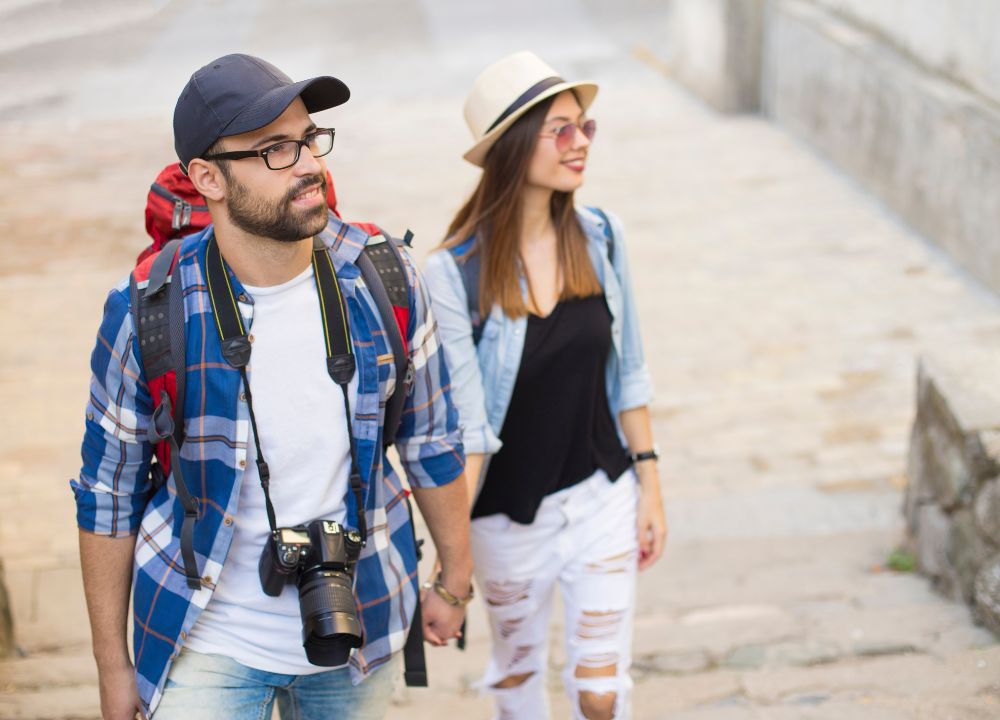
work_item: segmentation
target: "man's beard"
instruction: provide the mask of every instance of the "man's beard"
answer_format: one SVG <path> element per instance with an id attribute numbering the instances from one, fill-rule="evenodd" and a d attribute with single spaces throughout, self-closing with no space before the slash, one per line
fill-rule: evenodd
<path id="1" fill-rule="evenodd" d="M 328 211 L 325 203 L 303 211 L 294 209 L 291 202 L 295 196 L 312 187 L 319 186 L 319 192 L 325 197 L 327 188 L 325 175 L 320 174 L 301 179 L 282 199 L 273 202 L 251 195 L 249 188 L 233 177 L 227 178 L 228 193 L 225 201 L 229 217 L 233 224 L 249 234 L 282 242 L 295 242 L 317 235 L 327 224 Z"/>

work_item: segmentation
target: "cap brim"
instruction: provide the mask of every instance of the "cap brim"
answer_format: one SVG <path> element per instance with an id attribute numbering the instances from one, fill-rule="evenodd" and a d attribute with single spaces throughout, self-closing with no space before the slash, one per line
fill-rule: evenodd
<path id="1" fill-rule="evenodd" d="M 482 167 L 489 150 L 504 132 L 529 110 L 544 100 L 568 90 L 574 90 L 580 103 L 582 110 L 586 111 L 592 103 L 598 91 L 598 85 L 592 82 L 581 81 L 561 83 L 554 86 L 541 93 L 509 116 L 496 127 L 489 132 L 466 152 L 462 158 L 477 166 Z"/>
<path id="2" fill-rule="evenodd" d="M 308 113 L 319 112 L 345 103 L 350 98 L 350 91 L 343 82 L 333 76 L 321 76 L 275 89 L 267 93 L 256 102 L 246 108 L 230 122 L 220 135 L 222 137 L 241 134 L 259 129 L 269 124 L 282 114 L 297 97 L 301 97 Z"/>

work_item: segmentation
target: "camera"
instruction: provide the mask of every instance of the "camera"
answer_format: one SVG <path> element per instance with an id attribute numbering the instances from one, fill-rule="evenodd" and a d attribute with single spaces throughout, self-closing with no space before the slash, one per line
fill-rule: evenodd
<path id="1" fill-rule="evenodd" d="M 351 649 L 361 647 L 363 635 L 353 595 L 353 574 L 362 546 L 361 534 L 330 520 L 314 520 L 307 525 L 279 528 L 269 537 L 260 558 L 259 572 L 262 589 L 268 596 L 279 596 L 285 585 L 294 582 L 298 587 L 303 643 L 308 661 L 314 665 L 331 667 L 346 664 Z"/>

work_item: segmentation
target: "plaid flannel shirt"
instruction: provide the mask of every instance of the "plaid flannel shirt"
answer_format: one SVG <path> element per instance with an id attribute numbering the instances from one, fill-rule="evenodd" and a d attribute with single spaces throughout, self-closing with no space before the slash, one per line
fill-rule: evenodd
<path id="1" fill-rule="evenodd" d="M 88 532 L 115 537 L 136 536 L 133 584 L 134 661 L 139 693 L 148 714 L 157 707 L 171 664 L 213 592 L 231 543 L 250 437 L 248 409 L 241 396 L 241 375 L 223 359 L 204 277 L 205 252 L 212 227 L 183 241 L 175 275 L 183 284 L 186 337 L 187 385 L 184 417 L 186 437 L 181 453 L 182 470 L 192 495 L 199 498 L 201 508 L 193 541 L 203 585 L 196 592 L 188 588 L 181 561 L 179 536 L 183 512 L 171 480 L 154 491 L 147 477 L 153 449 L 146 436 L 153 404 L 144 378 L 130 307 L 127 279 L 110 293 L 91 362 L 93 371 L 82 450 L 83 463 L 79 479 L 70 482 L 76 498 L 78 526 Z M 354 263 L 369 238 L 364 232 L 332 216 L 320 237 L 327 247 L 346 299 L 357 365 L 357 396 L 352 405 L 358 463 L 364 482 L 369 538 L 357 567 L 355 594 L 366 642 L 350 657 L 351 678 L 356 685 L 403 647 L 417 597 L 416 557 L 404 489 L 381 448 L 385 397 L 396 381 L 392 355 L 376 305 Z M 407 256 L 411 294 L 408 348 L 416 372 L 412 392 L 406 403 L 396 445 L 410 483 L 418 488 L 445 485 L 462 475 L 464 460 L 456 411 L 430 305 L 419 274 Z M 247 327 L 252 329 L 253 301 L 232 276 L 233 288 Z M 348 518 L 356 517 L 356 504 L 350 491 L 347 496 Z"/>

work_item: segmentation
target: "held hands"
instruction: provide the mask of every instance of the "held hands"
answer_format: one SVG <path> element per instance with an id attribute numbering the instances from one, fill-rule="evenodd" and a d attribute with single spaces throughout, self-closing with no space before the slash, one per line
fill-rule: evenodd
<path id="1" fill-rule="evenodd" d="M 465 617 L 465 605 L 456 606 L 449 603 L 431 587 L 431 583 L 425 583 L 421 590 L 421 599 L 424 639 L 435 647 L 446 646 L 449 640 L 461 637 L 461 630 Z M 440 563 L 436 561 L 431 577 L 440 578 L 445 587 L 455 598 L 464 599 L 471 591 L 471 585 L 467 577 L 458 581 L 439 573 Z"/>
<path id="2" fill-rule="evenodd" d="M 640 495 L 637 508 L 637 526 L 639 557 L 638 570 L 644 571 L 653 565 L 660 557 L 663 551 L 667 535 L 667 525 L 660 490 L 658 470 L 655 462 L 646 461 L 637 464 L 636 468 L 640 481 Z"/>
<path id="3" fill-rule="evenodd" d="M 448 604 L 432 590 L 424 589 L 421 594 L 423 629 L 425 640 L 434 646 L 438 647 L 447 645 L 449 640 L 456 639 L 461 636 L 461 629 L 465 616 L 465 609 L 461 607 L 455 607 Z"/>

